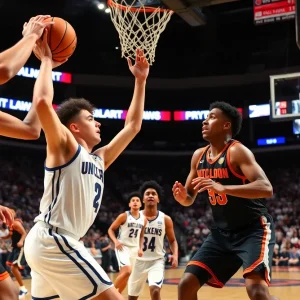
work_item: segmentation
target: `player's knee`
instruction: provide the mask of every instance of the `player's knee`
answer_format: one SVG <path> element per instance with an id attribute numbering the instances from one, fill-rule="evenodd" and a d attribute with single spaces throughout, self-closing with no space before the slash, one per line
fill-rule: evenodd
<path id="1" fill-rule="evenodd" d="M 269 300 L 270 298 L 268 287 L 264 285 L 260 284 L 253 284 L 246 287 L 250 300 Z"/>
<path id="2" fill-rule="evenodd" d="M 5 288 L 2 287 L 0 295 L 0 300 L 8 300 L 6 299 L 14 300 L 18 300 L 19 298 L 19 291 L 17 285 L 12 282 L 6 286 L 5 287 Z"/>
<path id="3" fill-rule="evenodd" d="M 160 288 L 157 286 L 150 286 L 150 293 L 151 299 L 159 299 L 160 293 Z"/>
<path id="4" fill-rule="evenodd" d="M 132 271 L 130 266 L 127 266 L 122 268 L 122 273 L 124 277 L 129 278 L 130 274 L 131 276 L 131 271 Z"/>
<path id="5" fill-rule="evenodd" d="M 201 287 L 198 279 L 196 276 L 190 273 L 184 273 L 184 274 L 179 283 L 178 288 L 179 294 L 189 294 L 197 292 L 200 288 Z"/>

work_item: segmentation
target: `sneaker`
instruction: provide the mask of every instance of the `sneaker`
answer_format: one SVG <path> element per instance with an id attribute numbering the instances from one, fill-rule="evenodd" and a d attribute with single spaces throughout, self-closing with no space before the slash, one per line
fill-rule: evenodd
<path id="1" fill-rule="evenodd" d="M 28 291 L 26 290 L 20 290 L 19 293 L 19 299 L 24 299 L 27 294 L 28 294 Z"/>

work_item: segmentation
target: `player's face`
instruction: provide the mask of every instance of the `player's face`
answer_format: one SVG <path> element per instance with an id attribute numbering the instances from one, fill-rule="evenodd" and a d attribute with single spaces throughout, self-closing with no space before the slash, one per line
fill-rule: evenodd
<path id="1" fill-rule="evenodd" d="M 100 128 L 101 124 L 95 120 L 93 116 L 90 112 L 86 110 L 82 110 L 79 115 L 77 121 L 76 119 L 76 124 L 80 135 L 83 140 L 85 140 L 88 145 L 92 145 L 92 147 L 100 143 L 101 139 L 100 134 Z"/>
<path id="2" fill-rule="evenodd" d="M 157 194 L 156 190 L 152 188 L 148 188 L 144 193 L 144 196 L 143 201 L 146 207 L 147 206 L 156 206 L 159 202 L 158 194 Z"/>
<path id="3" fill-rule="evenodd" d="M 142 206 L 140 198 L 136 196 L 135 196 L 131 198 L 129 203 L 129 207 L 136 210 L 140 209 L 141 205 Z"/>
<path id="4" fill-rule="evenodd" d="M 227 130 L 230 125 L 230 123 L 225 117 L 223 113 L 220 109 L 216 108 L 213 108 L 209 113 L 207 117 L 203 122 L 202 125 L 202 135 L 204 140 L 210 141 L 214 138 L 218 137 L 222 137 Z"/>

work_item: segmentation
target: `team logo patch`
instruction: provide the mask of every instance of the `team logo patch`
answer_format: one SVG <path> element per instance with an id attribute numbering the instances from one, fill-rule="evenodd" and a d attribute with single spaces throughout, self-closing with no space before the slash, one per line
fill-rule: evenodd
<path id="1" fill-rule="evenodd" d="M 218 164 L 221 164 L 219 165 L 223 164 L 224 160 L 224 157 L 222 157 L 218 160 Z"/>
<path id="2" fill-rule="evenodd" d="M 300 279 L 272 279 L 271 283 L 271 287 L 277 287 L 296 286 L 300 286 Z M 232 278 L 227 282 L 225 286 L 228 287 L 245 287 L 245 279 L 241 278 Z M 178 285 L 180 280 L 179 278 L 170 278 L 164 280 L 164 284 L 174 285 Z"/>

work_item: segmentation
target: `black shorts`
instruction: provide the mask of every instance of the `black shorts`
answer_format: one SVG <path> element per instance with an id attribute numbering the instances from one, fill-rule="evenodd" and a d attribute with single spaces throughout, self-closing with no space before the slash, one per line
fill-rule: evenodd
<path id="1" fill-rule="evenodd" d="M 275 243 L 275 238 L 274 225 L 271 216 L 267 215 L 262 217 L 256 222 L 252 223 L 249 227 L 238 232 L 226 232 L 219 229 L 212 229 L 210 234 L 195 255 L 191 259 L 185 271 L 187 273 L 191 273 L 197 276 L 201 285 L 206 284 L 219 288 L 223 287 L 230 278 L 242 267 L 244 271 L 242 276 L 246 277 L 250 272 L 261 272 L 264 277 L 267 284 L 270 285 L 271 275 L 271 271 L 273 251 Z"/>
<path id="2" fill-rule="evenodd" d="M 8 273 L 2 264 L 0 262 L 0 281 L 2 281 L 8 277 L 9 277 L 9 274 Z"/>
<path id="3" fill-rule="evenodd" d="M 24 254 L 24 248 L 22 247 L 23 248 L 14 247 L 12 250 L 12 251 L 8 256 L 6 264 L 9 266 L 16 265 L 17 265 L 20 270 L 24 269 L 26 262 Z"/>

